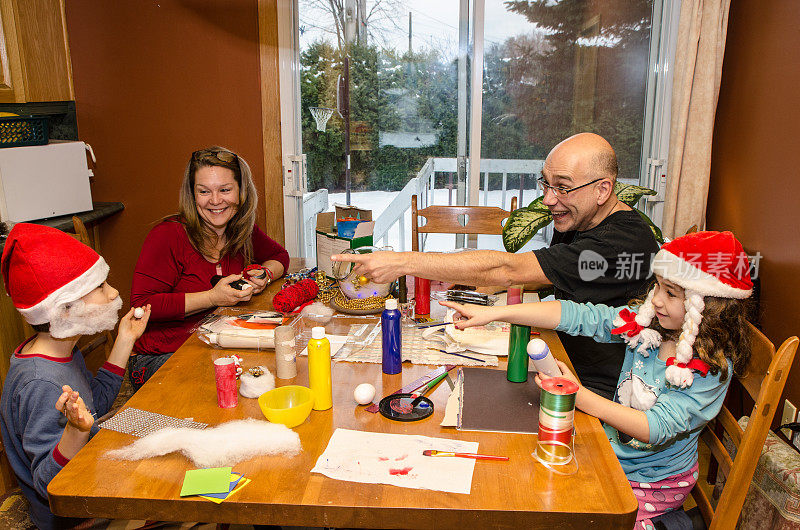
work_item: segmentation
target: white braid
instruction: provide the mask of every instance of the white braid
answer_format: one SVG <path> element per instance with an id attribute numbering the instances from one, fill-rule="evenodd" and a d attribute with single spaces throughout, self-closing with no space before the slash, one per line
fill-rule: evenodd
<path id="1" fill-rule="evenodd" d="M 644 327 L 648 327 L 652 321 L 652 320 L 655 315 L 655 309 L 652 302 L 653 297 L 655 292 L 655 288 L 652 288 L 648 294 L 645 300 L 638 310 L 637 314 L 635 318 L 636 323 Z"/>
<path id="2" fill-rule="evenodd" d="M 697 337 L 704 307 L 704 297 L 697 292 L 686 289 L 684 303 L 686 310 L 681 334 L 676 347 L 676 360 L 680 363 L 685 364 L 691 361 L 694 354 L 693 345 Z M 673 385 L 685 388 L 691 385 L 693 381 L 692 369 L 686 368 L 681 368 L 676 365 L 666 367 L 666 378 Z"/>

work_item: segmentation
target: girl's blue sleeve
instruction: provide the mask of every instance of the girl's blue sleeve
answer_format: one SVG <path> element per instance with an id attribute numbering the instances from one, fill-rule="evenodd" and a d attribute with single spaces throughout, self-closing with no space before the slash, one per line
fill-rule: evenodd
<path id="1" fill-rule="evenodd" d="M 622 342 L 620 336 L 611 334 L 611 330 L 617 327 L 612 323 L 623 307 L 616 308 L 601 304 L 586 303 L 582 304 L 566 300 L 561 300 L 561 321 L 555 329 L 571 335 L 592 337 L 595 341 L 603 343 L 614 342 Z"/>

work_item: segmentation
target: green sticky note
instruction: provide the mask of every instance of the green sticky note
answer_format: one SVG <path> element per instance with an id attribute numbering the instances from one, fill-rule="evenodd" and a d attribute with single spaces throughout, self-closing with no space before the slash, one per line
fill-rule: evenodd
<path id="1" fill-rule="evenodd" d="M 211 493 L 228 493 L 230 484 L 231 467 L 221 467 L 219 468 L 214 468 L 190 470 L 186 472 L 180 496 L 199 495 Z"/>

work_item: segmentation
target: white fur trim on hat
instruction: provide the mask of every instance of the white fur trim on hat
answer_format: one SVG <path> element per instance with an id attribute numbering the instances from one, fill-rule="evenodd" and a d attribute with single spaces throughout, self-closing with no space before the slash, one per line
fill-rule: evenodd
<path id="1" fill-rule="evenodd" d="M 668 280 L 676 283 L 685 289 L 694 291 L 704 296 L 712 296 L 725 298 L 746 299 L 752 294 L 752 290 L 740 289 L 727 285 L 714 276 L 694 266 L 688 261 L 662 248 L 655 256 L 652 263 L 652 272 Z"/>
<path id="2" fill-rule="evenodd" d="M 49 323 L 58 307 L 78 300 L 105 282 L 109 272 L 109 267 L 103 258 L 98 255 L 98 260 L 88 269 L 78 277 L 49 294 L 45 299 L 35 305 L 28 308 L 16 308 L 30 325 Z"/>

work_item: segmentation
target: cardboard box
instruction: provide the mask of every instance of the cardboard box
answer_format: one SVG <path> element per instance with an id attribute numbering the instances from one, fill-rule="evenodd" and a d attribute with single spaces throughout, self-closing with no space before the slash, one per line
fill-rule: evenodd
<path id="1" fill-rule="evenodd" d="M 333 277 L 330 255 L 338 254 L 347 249 L 373 245 L 373 236 L 374 224 L 371 211 L 352 207 L 341 207 L 337 205 L 335 212 L 325 212 L 317 214 L 316 223 L 316 246 L 317 266 L 318 270 L 324 271 L 328 277 Z M 367 220 L 356 225 L 354 236 L 350 238 L 341 237 L 337 236 L 336 218 L 353 217 Z"/>

